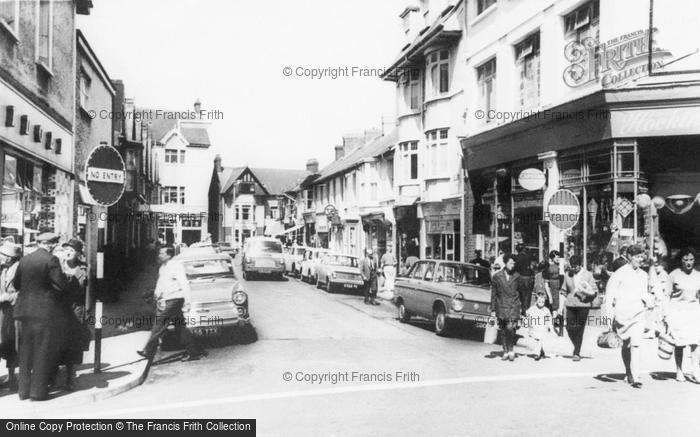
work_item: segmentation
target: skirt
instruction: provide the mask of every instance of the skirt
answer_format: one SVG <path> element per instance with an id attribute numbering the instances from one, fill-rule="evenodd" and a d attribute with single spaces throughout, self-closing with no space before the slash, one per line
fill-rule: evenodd
<path id="1" fill-rule="evenodd" d="M 700 305 L 696 302 L 670 302 L 666 309 L 666 321 L 668 325 L 668 332 L 672 337 L 676 346 L 680 346 L 695 345 L 700 343 Z"/>

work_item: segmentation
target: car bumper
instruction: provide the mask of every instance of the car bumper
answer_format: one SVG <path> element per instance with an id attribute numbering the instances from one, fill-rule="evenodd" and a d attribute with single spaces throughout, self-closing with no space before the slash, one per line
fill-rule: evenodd
<path id="1" fill-rule="evenodd" d="M 329 282 L 331 287 L 335 288 L 340 289 L 340 288 L 350 290 L 361 290 L 364 284 L 361 280 L 357 281 L 353 280 L 345 280 L 331 279 Z"/>
<path id="2" fill-rule="evenodd" d="M 246 266 L 245 271 L 250 273 L 269 274 L 277 274 L 285 272 L 285 267 L 283 266 L 268 267 Z"/>
<path id="3" fill-rule="evenodd" d="M 458 321 L 472 322 L 481 323 L 485 323 L 489 320 L 489 315 L 487 314 L 468 313 L 462 312 L 449 311 L 446 315 L 447 318 L 451 320 Z"/>

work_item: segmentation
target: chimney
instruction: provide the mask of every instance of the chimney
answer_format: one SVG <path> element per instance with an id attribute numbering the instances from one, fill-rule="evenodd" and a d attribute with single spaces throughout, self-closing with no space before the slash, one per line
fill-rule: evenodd
<path id="1" fill-rule="evenodd" d="M 223 168 L 221 163 L 222 161 L 221 157 L 218 153 L 215 157 L 214 162 L 214 167 L 217 173 L 218 173 L 222 172 Z"/>
<path id="2" fill-rule="evenodd" d="M 335 148 L 335 159 L 336 161 L 342 158 L 345 154 L 345 149 L 343 145 L 336 145 Z"/>
<path id="3" fill-rule="evenodd" d="M 201 110 L 201 101 L 198 99 L 195 100 L 194 105 L 195 118 L 200 118 Z"/>
<path id="4" fill-rule="evenodd" d="M 319 163 L 317 159 L 309 159 L 307 162 L 306 166 L 306 170 L 311 173 L 315 174 L 319 172 Z"/>

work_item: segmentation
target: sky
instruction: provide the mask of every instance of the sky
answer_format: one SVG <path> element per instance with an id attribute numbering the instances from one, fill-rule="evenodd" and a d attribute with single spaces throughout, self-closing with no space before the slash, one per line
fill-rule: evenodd
<path id="1" fill-rule="evenodd" d="M 399 15 L 407 0 L 95 0 L 90 16 L 79 16 L 77 25 L 83 32 L 111 78 L 124 80 L 127 97 L 132 97 L 138 107 L 190 110 L 198 97 L 204 109 L 220 111 L 221 119 L 212 119 L 211 137 L 213 149 L 221 155 L 224 166 L 244 165 L 279 168 L 304 168 L 308 158 L 318 158 L 322 167 L 333 160 L 335 145 L 341 143 L 343 134 L 381 126 L 383 120 L 387 134 L 395 121 L 395 83 L 380 80 L 374 72 L 365 77 L 360 69 L 379 69 L 388 67 L 397 56 L 404 43 Z M 336 77 L 310 78 L 310 69 L 336 68 Z M 291 76 L 285 76 L 285 67 L 291 68 Z M 339 77 L 345 71 L 349 77 Z"/>

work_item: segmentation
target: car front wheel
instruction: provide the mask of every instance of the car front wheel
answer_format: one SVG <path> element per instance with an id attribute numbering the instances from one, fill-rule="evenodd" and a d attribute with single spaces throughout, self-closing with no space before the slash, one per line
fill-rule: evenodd
<path id="1" fill-rule="evenodd" d="M 401 323 L 406 323 L 410 321 L 411 317 L 411 316 L 405 305 L 405 304 L 402 300 L 399 304 L 398 309 L 398 318 Z"/>
<path id="2" fill-rule="evenodd" d="M 435 316 L 435 331 L 438 336 L 445 336 L 449 335 L 450 322 L 446 315 L 446 311 L 445 311 L 444 307 L 440 306 L 437 310 Z"/>

